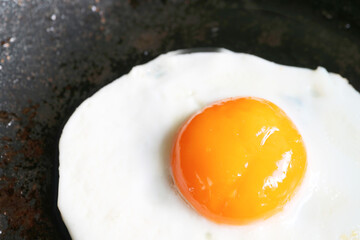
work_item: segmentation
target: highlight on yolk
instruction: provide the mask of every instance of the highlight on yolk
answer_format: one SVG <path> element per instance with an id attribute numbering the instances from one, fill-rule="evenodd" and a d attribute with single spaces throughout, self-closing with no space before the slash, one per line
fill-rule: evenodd
<path id="1" fill-rule="evenodd" d="M 280 211 L 293 195 L 303 178 L 306 170 L 306 153 L 303 141 L 301 136 L 293 123 L 281 109 L 269 101 L 259 98 L 245 97 L 229 99 L 214 104 L 204 109 L 189 119 L 183 126 L 177 136 L 173 149 L 171 166 L 173 177 L 178 189 L 187 202 L 202 215 L 211 220 L 220 223 L 240 225 L 267 218 Z"/>

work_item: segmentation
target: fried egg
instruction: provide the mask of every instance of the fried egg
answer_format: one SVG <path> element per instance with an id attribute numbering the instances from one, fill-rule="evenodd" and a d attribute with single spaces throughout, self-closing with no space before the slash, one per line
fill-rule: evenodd
<path id="1" fill-rule="evenodd" d="M 167 53 L 143 65 L 134 67 L 131 71 L 100 90 L 81 104 L 66 123 L 59 144 L 59 181 L 58 204 L 62 217 L 73 239 L 87 240 L 96 239 L 192 239 L 196 240 L 269 239 L 353 239 L 360 229 L 360 94 L 343 78 L 320 67 L 315 70 L 281 65 L 248 54 L 236 53 L 221 48 L 218 52 L 188 53 L 181 51 Z"/>

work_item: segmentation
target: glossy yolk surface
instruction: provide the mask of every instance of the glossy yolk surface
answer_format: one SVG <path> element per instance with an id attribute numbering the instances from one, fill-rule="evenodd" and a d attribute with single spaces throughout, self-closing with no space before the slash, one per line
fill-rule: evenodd
<path id="1" fill-rule="evenodd" d="M 305 173 L 306 165 L 306 152 L 302 138 L 295 126 L 282 110 L 274 104 L 264 99 L 250 97 L 230 99 L 213 104 L 191 118 L 181 129 L 176 139 L 174 147 L 171 166 L 174 180 L 179 190 L 188 203 L 202 215 L 215 222 L 230 224 L 246 224 L 253 221 L 266 218 L 281 210 L 286 202 L 290 199 L 299 185 Z"/>

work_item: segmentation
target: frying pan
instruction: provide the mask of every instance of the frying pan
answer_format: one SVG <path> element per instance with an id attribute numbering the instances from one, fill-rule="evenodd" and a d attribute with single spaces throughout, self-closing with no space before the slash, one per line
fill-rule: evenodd
<path id="1" fill-rule="evenodd" d="M 300 1 L 274 1 L 247 0 L 239 1 L 141 0 L 52 0 L 48 1 L 34 0 L 0 0 L 0 189 L 0 239 L 71 239 L 56 207 L 58 180 L 58 140 L 64 123 L 79 104 L 101 87 L 129 71 L 132 66 L 147 62 L 160 54 L 171 50 L 188 48 L 223 47 L 234 51 L 250 53 L 281 64 L 313 68 L 320 65 L 347 78 L 354 87 L 360 90 L 360 1 L 328 1 L 322 0 Z"/>

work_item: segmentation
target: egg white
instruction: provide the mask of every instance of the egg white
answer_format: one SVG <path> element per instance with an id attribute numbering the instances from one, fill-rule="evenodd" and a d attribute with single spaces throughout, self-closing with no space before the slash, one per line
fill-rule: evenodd
<path id="1" fill-rule="evenodd" d="M 59 144 L 60 154 L 58 206 L 72 238 L 86 240 L 97 239 L 192 239 L 196 240 L 269 239 L 337 239 L 358 229 L 360 221 L 360 94 L 353 89 L 344 78 L 320 68 L 315 70 L 279 65 L 251 55 L 222 50 L 220 52 L 183 54 L 174 52 L 163 55 L 144 65 L 134 67 L 131 72 L 103 88 L 80 105 L 65 126 Z M 298 192 L 282 212 L 266 220 L 243 226 L 231 226 L 213 223 L 198 214 L 184 202 L 177 192 L 171 179 L 169 166 L 171 149 L 177 130 L 186 119 L 207 105 L 222 99 L 242 96 L 256 96 L 272 101 L 285 111 L 297 126 L 304 139 L 308 157 L 308 166 L 304 181 Z"/>

